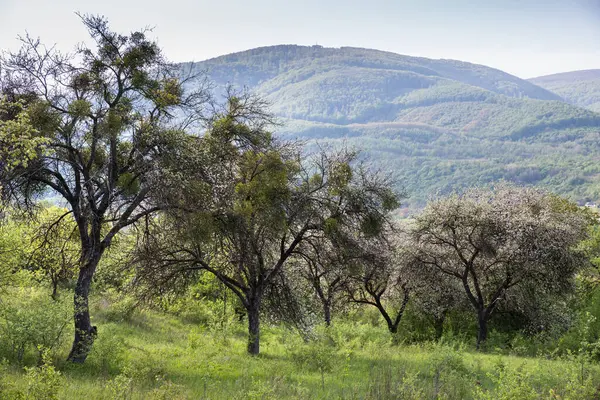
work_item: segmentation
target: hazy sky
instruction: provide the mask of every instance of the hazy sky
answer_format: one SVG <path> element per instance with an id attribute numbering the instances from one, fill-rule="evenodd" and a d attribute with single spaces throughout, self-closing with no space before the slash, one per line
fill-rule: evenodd
<path id="1" fill-rule="evenodd" d="M 318 44 L 329 47 L 350 46 L 373 48 L 411 55 L 435 58 L 449 58 L 478 63 L 501 69 L 524 78 L 571 70 L 600 68 L 600 0 L 388 0 L 163 0 L 0 0 L 0 49 L 15 49 L 18 45 L 16 36 L 26 31 L 49 44 L 57 44 L 60 49 L 68 50 L 86 38 L 86 33 L 74 11 L 106 15 L 115 30 L 127 32 L 146 26 L 153 26 L 155 35 L 170 61 L 197 61 L 255 47 L 279 44 Z"/>

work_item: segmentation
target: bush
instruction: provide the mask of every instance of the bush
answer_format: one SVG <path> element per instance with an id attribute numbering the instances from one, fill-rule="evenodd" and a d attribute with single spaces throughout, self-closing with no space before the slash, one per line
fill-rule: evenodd
<path id="1" fill-rule="evenodd" d="M 539 399 L 539 395 L 531 384 L 531 372 L 526 370 L 523 365 L 515 369 L 510 369 L 500 363 L 496 374 L 489 374 L 488 376 L 493 382 L 495 387 L 495 391 L 487 391 L 478 386 L 476 393 L 476 399 L 481 400 L 512 400 L 516 399 L 523 400 L 535 400 Z"/>
<path id="2" fill-rule="evenodd" d="M 105 319 L 110 322 L 130 322 L 137 311 L 138 301 L 131 296 L 123 295 L 115 293 L 113 290 L 109 290 L 103 293 L 103 297 L 98 305 Z"/>
<path id="3" fill-rule="evenodd" d="M 8 373 L 9 371 L 9 366 L 8 361 L 5 359 L 0 361 L 0 399 L 19 399 L 24 398 L 24 393 L 18 390 L 18 389 Z"/>
<path id="4" fill-rule="evenodd" d="M 302 345 L 291 351 L 291 359 L 300 367 L 312 371 L 320 372 L 322 389 L 325 390 L 325 374 L 333 371 L 338 358 L 338 348 L 333 340 L 323 328 L 312 341 L 306 344 Z"/>
<path id="5" fill-rule="evenodd" d="M 122 372 L 127 376 L 133 379 L 134 383 L 148 383 L 153 382 L 159 379 L 163 379 L 166 371 L 166 361 L 167 357 L 164 354 L 148 352 L 142 355 L 138 354 L 131 354 Z"/>
<path id="6" fill-rule="evenodd" d="M 42 364 L 38 367 L 26 368 L 27 392 L 25 398 L 29 399 L 50 400 L 54 400 L 58 399 L 58 394 L 60 389 L 63 384 L 63 378 L 58 370 L 56 370 L 52 364 L 48 350 L 40 350 L 42 357 Z"/>
<path id="7" fill-rule="evenodd" d="M 34 354 L 39 361 L 40 354 L 37 350 L 39 346 L 51 352 L 60 347 L 71 326 L 72 314 L 72 304 L 65 299 L 54 300 L 46 293 L 35 287 L 12 289 L 0 304 L 0 351 L 7 357 L 22 363 L 27 354 Z"/>
<path id="8" fill-rule="evenodd" d="M 465 364 L 461 351 L 440 343 L 440 345 L 436 345 L 431 349 L 432 353 L 429 363 L 433 380 L 433 387 L 435 399 L 445 396 L 448 398 L 464 398 L 469 396 L 470 392 L 468 381 L 475 381 L 471 375 L 469 368 Z"/>
<path id="9" fill-rule="evenodd" d="M 100 332 L 97 338 L 94 342 L 87 364 L 107 375 L 112 374 L 117 374 L 122 371 L 125 359 L 125 344 L 124 339 L 101 327 Z"/>
<path id="10" fill-rule="evenodd" d="M 398 399 L 415 400 L 426 400 L 427 396 L 423 388 L 419 373 L 415 371 L 411 372 L 407 372 L 405 368 L 402 367 L 395 369 L 390 366 L 388 366 L 373 372 L 369 383 L 368 392 L 366 398 L 376 400 Z"/>

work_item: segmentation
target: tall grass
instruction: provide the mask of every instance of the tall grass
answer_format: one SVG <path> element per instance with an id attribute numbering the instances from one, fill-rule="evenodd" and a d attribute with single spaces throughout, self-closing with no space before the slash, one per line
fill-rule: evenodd
<path id="1" fill-rule="evenodd" d="M 246 326 L 234 319 L 200 324 L 189 319 L 149 310 L 133 312 L 121 304 L 104 299 L 97 299 L 94 313 L 100 334 L 85 365 L 70 365 L 63 361 L 69 349 L 68 339 L 60 341 L 41 365 L 35 357 L 23 357 L 24 362 L 4 362 L 0 368 L 0 398 L 36 398 L 34 393 L 50 393 L 55 390 L 56 398 L 65 399 L 399 399 L 591 399 L 599 397 L 600 367 L 592 360 L 574 353 L 559 357 L 520 357 L 508 354 L 478 353 L 459 339 L 447 337 L 438 343 L 395 344 L 385 329 L 364 319 L 337 321 L 329 328 L 317 327 L 307 341 L 295 331 L 279 326 L 268 326 L 264 328 L 262 354 L 256 358 L 246 355 Z M 9 356 L 11 350 L 0 344 L 0 358 Z"/>

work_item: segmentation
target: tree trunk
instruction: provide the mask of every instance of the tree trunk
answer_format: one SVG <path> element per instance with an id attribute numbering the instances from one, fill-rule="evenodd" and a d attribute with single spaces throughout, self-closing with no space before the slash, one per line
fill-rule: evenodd
<path id="1" fill-rule="evenodd" d="M 476 347 L 478 351 L 483 343 L 484 344 L 487 339 L 488 331 L 488 315 L 484 310 L 478 312 L 478 334 Z"/>
<path id="2" fill-rule="evenodd" d="M 51 298 L 55 301 L 59 300 L 58 299 L 58 281 L 56 280 L 52 280 L 52 291 Z"/>
<path id="3" fill-rule="evenodd" d="M 326 326 L 329 327 L 331 324 L 331 305 L 330 301 L 324 301 L 323 304 L 324 318 Z"/>
<path id="4" fill-rule="evenodd" d="M 68 357 L 68 361 L 75 363 L 84 363 L 92 347 L 94 341 L 97 335 L 97 327 L 91 325 L 88 300 L 93 276 L 96 268 L 102 254 L 98 252 L 91 257 L 80 270 L 78 280 L 75 288 L 74 301 L 74 321 L 75 331 L 74 340 L 71 351 Z"/>
<path id="5" fill-rule="evenodd" d="M 249 335 L 248 340 L 248 353 L 252 355 L 258 355 L 260 350 L 260 322 L 259 318 L 260 310 L 260 306 L 258 302 L 251 302 L 249 307 L 247 311 L 248 319 L 248 331 Z"/>
<path id="6" fill-rule="evenodd" d="M 443 331 L 445 319 L 446 315 L 443 312 L 441 316 L 434 316 L 435 340 L 440 340 L 443 334 Z"/>

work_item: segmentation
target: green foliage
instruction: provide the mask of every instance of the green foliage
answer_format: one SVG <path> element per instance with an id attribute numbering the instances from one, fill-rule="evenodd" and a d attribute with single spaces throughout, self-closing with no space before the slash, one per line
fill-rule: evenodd
<path id="1" fill-rule="evenodd" d="M 124 339 L 118 336 L 115 336 L 113 331 L 107 329 L 105 330 L 101 330 L 99 336 L 95 342 L 89 357 L 89 363 L 92 368 L 105 375 L 116 374 L 122 371 L 126 363 L 125 357 L 126 355 L 124 351 L 126 347 Z"/>
<path id="2" fill-rule="evenodd" d="M 90 114 L 91 109 L 91 105 L 89 101 L 82 99 L 80 100 L 76 100 L 70 103 L 68 108 L 69 114 L 70 112 L 73 116 L 80 117 L 85 117 Z"/>
<path id="3" fill-rule="evenodd" d="M 19 277 L 16 272 L 23 264 L 27 258 L 27 247 L 22 238 L 26 235 L 26 225 L 15 219 L 10 217 L 10 215 L 5 215 L 0 222 L 0 293 L 6 290 L 7 286 L 13 285 L 18 282 Z"/>
<path id="4" fill-rule="evenodd" d="M 418 372 L 413 372 L 403 371 L 399 374 L 392 374 L 389 368 L 384 368 L 383 371 L 378 371 L 380 375 L 374 379 L 372 384 L 369 388 L 366 399 L 384 399 L 389 400 L 393 399 L 422 400 L 428 399 L 420 381 Z"/>
<path id="5" fill-rule="evenodd" d="M 132 398 L 134 389 L 132 379 L 124 374 L 120 374 L 107 382 L 106 389 L 108 393 L 108 398 L 112 400 L 127 400 Z"/>
<path id="6" fill-rule="evenodd" d="M 24 288 L 11 288 L 0 303 L 0 350 L 4 356 L 21 363 L 28 357 L 29 362 L 39 359 L 40 354 L 36 351 L 40 346 L 48 352 L 57 350 L 62 344 L 70 330 L 70 319 L 72 315 L 72 310 L 68 299 L 62 298 L 55 301 L 49 295 L 38 290 L 34 286 Z"/>
<path id="7" fill-rule="evenodd" d="M 59 371 L 56 370 L 51 361 L 49 351 L 42 348 L 40 348 L 41 356 L 41 365 L 38 367 L 25 368 L 26 374 L 26 378 L 28 386 L 25 398 L 39 400 L 55 400 L 60 399 L 58 395 L 61 388 L 64 384 L 64 379 Z"/>
<path id="8" fill-rule="evenodd" d="M 284 222 L 283 206 L 290 196 L 290 190 L 288 184 L 289 166 L 281 159 L 281 155 L 276 151 L 270 151 L 264 154 L 251 152 L 243 153 L 240 165 L 240 173 L 239 182 L 235 187 L 236 197 L 234 207 L 234 211 L 249 221 L 253 218 L 264 218 L 272 227 L 283 226 Z"/>
<path id="9" fill-rule="evenodd" d="M 159 386 L 153 390 L 148 394 L 148 399 L 155 400 L 183 400 L 189 398 L 184 387 L 181 385 L 174 384 L 172 381 L 168 380 L 158 379 Z"/>
<path id="10" fill-rule="evenodd" d="M 69 210 L 57 207 L 52 206 L 41 208 L 36 214 L 33 221 L 20 221 L 25 227 L 25 241 L 31 243 L 25 246 L 26 259 L 21 262 L 22 268 L 32 273 L 36 280 L 48 282 L 52 289 L 52 296 L 57 298 L 59 286 L 68 286 L 73 280 L 79 267 L 80 257 L 80 244 L 76 225 Z"/>
<path id="11" fill-rule="evenodd" d="M 338 354 L 338 350 L 335 343 L 329 335 L 327 331 L 321 331 L 305 345 L 301 346 L 296 350 L 292 351 L 292 358 L 297 365 L 310 371 L 317 371 L 323 375 L 333 371 Z"/>
<path id="12" fill-rule="evenodd" d="M 476 398 L 483 400 L 510 400 L 514 399 L 535 400 L 539 398 L 537 391 L 532 387 L 530 382 L 531 376 L 531 372 L 527 370 L 523 365 L 513 370 L 507 369 L 503 364 L 499 364 L 497 374 L 488 374 L 489 378 L 496 384 L 496 388 L 493 392 L 484 390 L 478 387 Z"/>
<path id="13" fill-rule="evenodd" d="M 0 158 L 2 169 L 0 172 L 4 173 L 16 167 L 26 168 L 28 163 L 39 155 L 42 147 L 47 143 L 46 139 L 40 137 L 39 132 L 32 124 L 31 116 L 28 110 L 22 102 L 8 102 L 5 98 L 0 98 Z"/>

